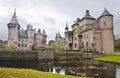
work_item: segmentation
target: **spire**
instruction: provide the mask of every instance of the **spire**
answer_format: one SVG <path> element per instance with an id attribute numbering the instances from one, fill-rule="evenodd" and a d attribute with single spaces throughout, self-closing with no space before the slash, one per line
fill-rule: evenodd
<path id="1" fill-rule="evenodd" d="M 59 30 L 57 36 L 58 38 L 62 38 L 61 33 L 60 35 Z"/>
<path id="2" fill-rule="evenodd" d="M 86 11 L 83 18 L 85 17 L 88 18 L 94 18 L 89 14 L 89 10 L 86 10 Z"/>
<path id="3" fill-rule="evenodd" d="M 70 29 L 68 27 L 68 23 L 66 21 L 66 25 L 65 30 L 66 30 Z"/>
<path id="4" fill-rule="evenodd" d="M 14 13 L 9 23 L 19 24 L 18 23 L 16 13 L 16 9 L 14 9 Z"/>
<path id="5" fill-rule="evenodd" d="M 105 8 L 101 16 L 108 15 L 113 15 L 109 13 L 110 12 Z"/>
<path id="6" fill-rule="evenodd" d="M 45 30 L 44 28 L 42 34 L 42 35 L 46 37 L 47 37 Z"/>

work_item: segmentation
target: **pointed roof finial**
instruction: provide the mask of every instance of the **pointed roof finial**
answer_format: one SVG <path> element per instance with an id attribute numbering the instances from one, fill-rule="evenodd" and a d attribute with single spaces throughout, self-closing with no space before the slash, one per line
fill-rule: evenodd
<path id="1" fill-rule="evenodd" d="M 14 16 L 16 16 L 16 7 L 14 10 Z"/>
<path id="2" fill-rule="evenodd" d="M 16 12 L 16 8 L 14 8 L 14 12 Z"/>

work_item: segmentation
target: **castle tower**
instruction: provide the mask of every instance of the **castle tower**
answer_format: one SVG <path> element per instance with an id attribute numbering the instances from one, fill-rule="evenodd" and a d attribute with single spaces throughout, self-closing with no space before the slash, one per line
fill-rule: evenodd
<path id="1" fill-rule="evenodd" d="M 18 46 L 18 31 L 20 28 L 20 26 L 17 20 L 16 11 L 14 11 L 14 13 L 9 23 L 7 24 L 8 28 L 8 47 L 11 46 L 13 46 L 17 48 Z"/>
<path id="2" fill-rule="evenodd" d="M 27 30 L 26 30 L 28 37 L 29 38 L 33 38 L 34 36 L 34 30 L 31 24 L 28 24 L 27 26 Z"/>
<path id="3" fill-rule="evenodd" d="M 109 13 L 107 9 L 105 8 L 101 16 L 100 16 L 98 20 L 99 20 L 99 27 L 102 31 L 102 39 L 101 37 L 102 43 L 102 50 L 101 50 L 103 54 L 109 55 L 113 55 L 114 51 L 114 42 L 113 29 L 113 15 Z"/>
<path id="4" fill-rule="evenodd" d="M 38 45 L 42 45 L 42 40 L 41 29 L 38 29 L 37 33 L 35 35 L 35 46 L 38 47 L 40 46 Z"/>

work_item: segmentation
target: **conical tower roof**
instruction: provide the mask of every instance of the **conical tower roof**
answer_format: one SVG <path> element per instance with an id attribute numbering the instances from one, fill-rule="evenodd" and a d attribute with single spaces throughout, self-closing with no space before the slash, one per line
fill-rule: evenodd
<path id="1" fill-rule="evenodd" d="M 14 10 L 14 13 L 9 23 L 19 24 L 18 23 L 16 14 L 16 10 Z"/>
<path id="2" fill-rule="evenodd" d="M 105 8 L 101 16 L 109 15 L 113 15 L 111 14 L 109 14 L 111 13 Z"/>
<path id="3" fill-rule="evenodd" d="M 61 34 L 58 32 L 57 36 L 58 38 L 62 38 Z"/>

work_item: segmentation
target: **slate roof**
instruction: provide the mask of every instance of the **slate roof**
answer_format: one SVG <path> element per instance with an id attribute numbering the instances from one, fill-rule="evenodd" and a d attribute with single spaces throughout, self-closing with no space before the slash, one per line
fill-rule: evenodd
<path id="1" fill-rule="evenodd" d="M 113 15 L 109 13 L 110 12 L 105 8 L 101 16 L 108 15 Z"/>
<path id="2" fill-rule="evenodd" d="M 19 24 L 18 23 L 16 13 L 16 11 L 14 11 L 14 13 L 9 23 Z"/>

